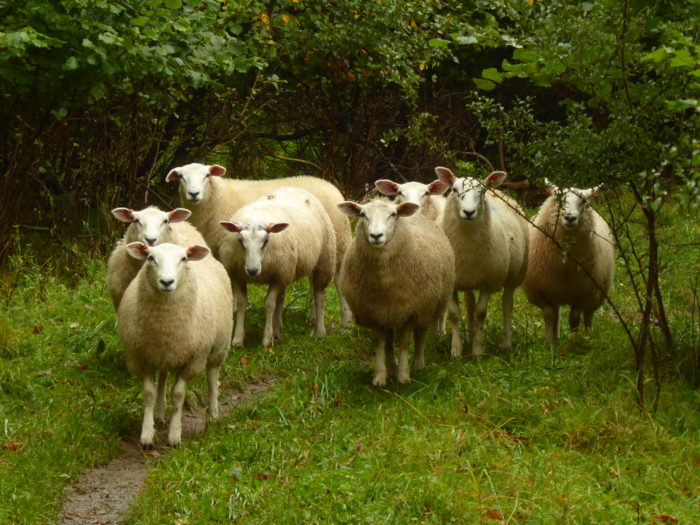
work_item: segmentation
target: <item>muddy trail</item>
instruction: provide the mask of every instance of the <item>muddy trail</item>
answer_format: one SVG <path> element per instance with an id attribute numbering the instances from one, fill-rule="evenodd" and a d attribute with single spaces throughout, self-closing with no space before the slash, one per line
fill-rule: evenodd
<path id="1" fill-rule="evenodd" d="M 153 451 L 146 452 L 142 451 L 137 438 L 132 441 L 122 441 L 122 453 L 105 465 L 88 471 L 68 487 L 59 519 L 57 523 L 65 525 L 104 525 L 120 523 L 133 501 L 145 485 L 148 466 L 162 455 L 167 454 L 168 447 L 158 447 Z M 220 416 L 222 417 L 234 409 L 250 401 L 273 384 L 273 380 L 265 380 L 259 383 L 247 385 L 242 392 L 233 392 L 220 390 Z M 182 437 L 184 441 L 203 433 L 206 426 L 206 407 L 193 407 L 183 412 Z M 167 439 L 167 430 L 161 427 L 158 431 L 158 443 L 164 443 Z"/>

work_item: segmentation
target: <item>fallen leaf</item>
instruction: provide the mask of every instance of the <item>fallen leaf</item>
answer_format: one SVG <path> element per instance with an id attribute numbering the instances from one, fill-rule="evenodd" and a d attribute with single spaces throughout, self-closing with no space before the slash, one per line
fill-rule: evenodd
<path id="1" fill-rule="evenodd" d="M 497 520 L 501 521 L 504 519 L 503 518 L 499 511 L 495 509 L 486 509 L 482 515 L 482 519 Z"/>
<path id="2" fill-rule="evenodd" d="M 8 450 L 15 452 L 22 447 L 23 444 L 20 442 L 9 442 L 11 443 L 7 443 L 2 446 L 3 449 Z"/>
<path id="3" fill-rule="evenodd" d="M 42 332 L 42 330 L 43 330 L 41 326 L 35 325 L 32 330 L 32 331 L 34 334 L 38 334 Z"/>
<path id="4" fill-rule="evenodd" d="M 667 524 L 671 524 L 673 525 L 678 524 L 678 519 L 675 518 L 671 516 L 667 515 L 663 514 L 665 515 L 659 515 L 658 517 L 661 521 L 662 523 Z"/>
<path id="5" fill-rule="evenodd" d="M 266 348 L 266 351 L 271 354 L 275 354 L 275 351 L 271 348 Z"/>
<path id="6" fill-rule="evenodd" d="M 240 360 L 242 366 L 248 366 L 249 362 L 247 356 L 246 358 L 245 356 L 241 358 L 241 362 Z"/>
<path id="7" fill-rule="evenodd" d="M 81 364 L 77 367 L 81 370 L 87 370 L 91 367 L 89 365 L 85 364 Z"/>

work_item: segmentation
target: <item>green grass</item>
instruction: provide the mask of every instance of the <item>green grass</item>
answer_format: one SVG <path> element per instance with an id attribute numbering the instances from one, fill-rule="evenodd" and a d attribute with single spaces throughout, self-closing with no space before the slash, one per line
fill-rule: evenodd
<path id="1" fill-rule="evenodd" d="M 283 339 L 270 352 L 260 346 L 263 318 L 261 289 L 253 289 L 245 348 L 232 350 L 222 372 L 222 388 L 234 389 L 267 378 L 276 378 L 273 386 L 253 401 L 210 426 L 206 432 L 151 464 L 146 488 L 132 507 L 129 523 L 460 523 L 507 521 L 514 523 L 663 523 L 671 517 L 682 523 L 700 523 L 700 395 L 693 377 L 671 363 L 666 368 L 658 411 L 650 415 L 635 408 L 633 356 L 624 334 L 608 308 L 597 313 L 591 335 L 564 333 L 554 369 L 549 347 L 544 344 L 541 316 L 518 291 L 514 316 L 514 349 L 508 355 L 496 348 L 499 332 L 498 300 L 493 300 L 487 324 L 488 356 L 478 359 L 450 360 L 448 338 L 428 341 L 427 368 L 414 376 L 411 385 L 390 384 L 384 389 L 371 387 L 371 341 L 364 329 L 341 330 L 335 292 L 329 289 L 328 338 L 315 339 L 305 319 L 308 302 L 306 282 L 289 291 Z M 62 268 L 39 267 L 30 255 L 15 259 L 0 280 L 0 448 L 0 523 L 46 523 L 57 519 L 64 487 L 83 471 L 118 454 L 118 440 L 138 438 L 141 418 L 140 384 L 126 372 L 114 328 L 115 316 L 103 285 L 104 263 L 95 260 L 73 269 L 68 286 Z M 692 271 L 700 262 L 697 248 L 670 249 L 672 238 L 688 243 L 700 237 L 697 224 L 684 222 L 682 214 L 665 233 L 664 284 L 680 354 L 697 355 L 697 309 L 693 311 Z M 634 312 L 623 272 L 619 268 L 614 300 L 623 308 Z M 203 376 L 190 383 L 189 397 L 206 400 Z"/>

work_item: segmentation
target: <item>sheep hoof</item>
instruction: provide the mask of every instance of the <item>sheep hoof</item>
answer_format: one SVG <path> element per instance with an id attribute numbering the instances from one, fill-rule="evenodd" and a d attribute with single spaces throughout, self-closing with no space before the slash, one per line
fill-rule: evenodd
<path id="1" fill-rule="evenodd" d="M 411 380 L 409 374 L 400 373 L 398 377 L 398 382 L 402 384 L 409 384 Z"/>
<path id="2" fill-rule="evenodd" d="M 373 381 L 373 385 L 382 387 L 386 386 L 386 374 L 379 374 L 374 376 Z"/>
<path id="3" fill-rule="evenodd" d="M 243 347 L 244 343 L 243 344 L 243 339 L 234 339 L 232 342 L 232 346 L 235 347 Z"/>
<path id="4" fill-rule="evenodd" d="M 151 451 L 154 449 L 154 445 L 151 443 L 143 443 L 141 444 L 143 452 L 144 451 Z"/>

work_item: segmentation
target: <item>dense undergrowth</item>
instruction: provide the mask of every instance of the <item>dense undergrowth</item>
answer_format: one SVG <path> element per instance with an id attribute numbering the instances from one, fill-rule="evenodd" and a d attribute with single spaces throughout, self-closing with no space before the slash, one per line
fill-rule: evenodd
<path id="1" fill-rule="evenodd" d="M 655 414 L 636 407 L 634 359 L 622 330 L 608 307 L 597 313 L 591 335 L 564 333 L 553 355 L 543 341 L 541 315 L 516 293 L 514 348 L 508 355 L 497 349 L 500 316 L 494 299 L 487 323 L 488 357 L 451 361 L 448 338 L 430 340 L 425 370 L 415 375 L 410 386 L 391 383 L 385 390 L 371 387 L 371 342 L 365 330 L 340 328 L 335 292 L 329 289 L 328 338 L 315 340 L 305 319 L 308 298 L 306 282 L 296 284 L 288 295 L 283 339 L 271 350 L 259 346 L 263 320 L 262 290 L 254 289 L 246 348 L 232 350 L 222 372 L 222 388 L 232 389 L 273 376 L 275 385 L 245 407 L 210 425 L 207 432 L 151 464 L 146 489 L 132 507 L 130 523 L 302 523 L 409 522 L 464 523 L 500 521 L 516 523 L 690 523 L 700 521 L 700 397 L 691 366 L 697 351 L 697 310 L 698 223 L 680 209 L 662 229 L 663 278 L 679 353 L 692 357 L 682 368 L 670 361 L 663 369 L 661 397 Z M 126 371 L 115 331 L 115 317 L 104 286 L 104 263 L 99 256 L 67 259 L 59 254 L 40 257 L 28 246 L 12 259 L 1 275 L 0 349 L 0 523 L 46 523 L 56 519 L 65 486 L 81 472 L 118 454 L 120 439 L 137 439 L 141 421 L 140 386 Z M 635 315 L 623 272 L 619 269 L 613 300 L 631 316 Z M 189 402 L 204 404 L 206 387 L 202 377 L 189 386 Z"/>

